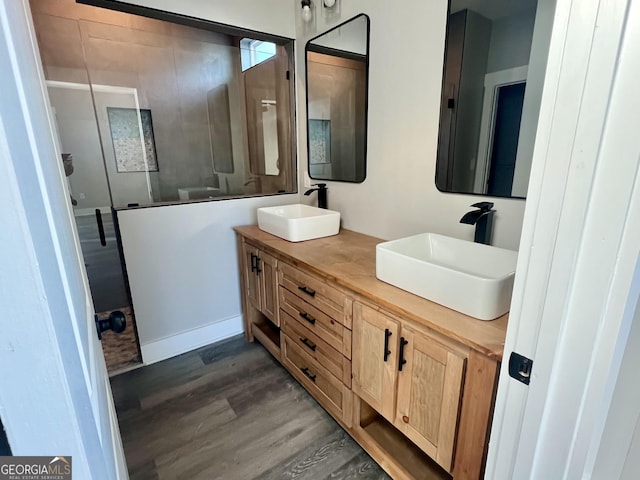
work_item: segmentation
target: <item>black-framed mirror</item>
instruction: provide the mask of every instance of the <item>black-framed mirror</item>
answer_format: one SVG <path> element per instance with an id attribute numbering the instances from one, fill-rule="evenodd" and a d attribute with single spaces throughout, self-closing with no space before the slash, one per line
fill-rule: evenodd
<path id="1" fill-rule="evenodd" d="M 526 198 L 534 140 L 536 132 L 543 72 L 536 72 L 535 87 L 530 89 L 531 68 L 540 68 L 540 61 L 533 61 L 544 56 L 543 69 L 549 44 L 542 29 L 534 36 L 537 17 L 538 0 L 521 0 L 517 2 L 501 0 L 450 0 L 442 90 L 436 174 L 436 187 L 444 192 L 515 198 Z"/>
<path id="2" fill-rule="evenodd" d="M 313 179 L 361 183 L 366 176 L 368 72 L 369 58 L 369 39 L 370 21 L 367 15 L 361 14 L 308 41 L 305 48 L 307 116 L 307 144 L 309 176 Z"/>

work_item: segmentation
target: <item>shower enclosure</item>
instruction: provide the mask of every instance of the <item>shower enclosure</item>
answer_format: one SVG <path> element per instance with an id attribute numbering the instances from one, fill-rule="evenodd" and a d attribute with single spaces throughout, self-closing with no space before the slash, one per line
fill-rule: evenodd
<path id="1" fill-rule="evenodd" d="M 114 310 L 125 311 L 129 325 L 123 334 L 106 333 L 102 342 L 111 372 L 142 361 L 136 335 L 135 318 L 118 231 L 118 211 L 133 208 L 161 207 L 178 202 L 221 200 L 253 195 L 288 193 L 296 191 L 295 144 L 293 117 L 292 40 L 177 17 L 167 21 L 80 4 L 72 0 L 31 0 L 31 7 L 56 128 L 67 171 L 70 194 L 96 312 L 104 317 Z"/>

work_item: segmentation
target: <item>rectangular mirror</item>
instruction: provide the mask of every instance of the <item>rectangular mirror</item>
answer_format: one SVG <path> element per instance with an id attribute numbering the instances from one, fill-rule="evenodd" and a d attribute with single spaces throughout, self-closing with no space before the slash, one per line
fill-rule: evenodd
<path id="1" fill-rule="evenodd" d="M 436 185 L 440 191 L 501 197 L 524 198 L 528 184 L 544 71 L 548 50 L 549 34 L 537 24 L 538 0 L 451 0 L 448 22 L 442 92 L 436 175 Z M 533 85 L 528 84 L 534 73 Z"/>
<path id="2" fill-rule="evenodd" d="M 367 110 L 369 31 L 369 16 L 361 14 L 310 40 L 305 46 L 306 70 L 308 171 L 311 179 L 350 182 L 363 182 L 366 176 Z"/>

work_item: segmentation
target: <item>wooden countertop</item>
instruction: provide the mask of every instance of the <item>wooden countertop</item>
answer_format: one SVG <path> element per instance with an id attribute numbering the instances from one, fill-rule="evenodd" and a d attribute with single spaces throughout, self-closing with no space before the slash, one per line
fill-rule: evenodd
<path id="1" fill-rule="evenodd" d="M 269 253 L 275 253 L 288 260 L 296 266 L 303 266 L 318 275 L 328 279 L 343 287 L 371 300 L 387 310 L 400 314 L 414 321 L 454 339 L 491 358 L 501 360 L 503 351 L 508 319 L 508 314 L 492 321 L 482 321 L 465 315 L 400 289 L 377 279 L 375 273 L 376 257 L 375 246 L 384 240 L 351 231 L 341 229 L 339 235 L 296 243 L 290 242 L 262 231 L 255 225 L 233 228 L 237 233 L 247 238 Z"/>

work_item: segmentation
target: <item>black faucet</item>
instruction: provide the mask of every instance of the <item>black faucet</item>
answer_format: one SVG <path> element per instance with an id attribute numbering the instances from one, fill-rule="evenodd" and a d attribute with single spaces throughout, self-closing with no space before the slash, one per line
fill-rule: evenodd
<path id="1" fill-rule="evenodd" d="M 490 202 L 479 202 L 470 206 L 478 208 L 467 213 L 461 218 L 460 223 L 475 225 L 475 229 L 474 242 L 490 245 L 491 242 L 493 217 L 495 212 L 493 209 L 494 203 Z"/>
<path id="2" fill-rule="evenodd" d="M 318 208 L 327 209 L 327 188 L 325 183 L 319 183 L 313 185 L 318 188 L 313 188 L 308 190 L 303 194 L 308 197 L 312 192 L 317 191 L 318 193 Z"/>

